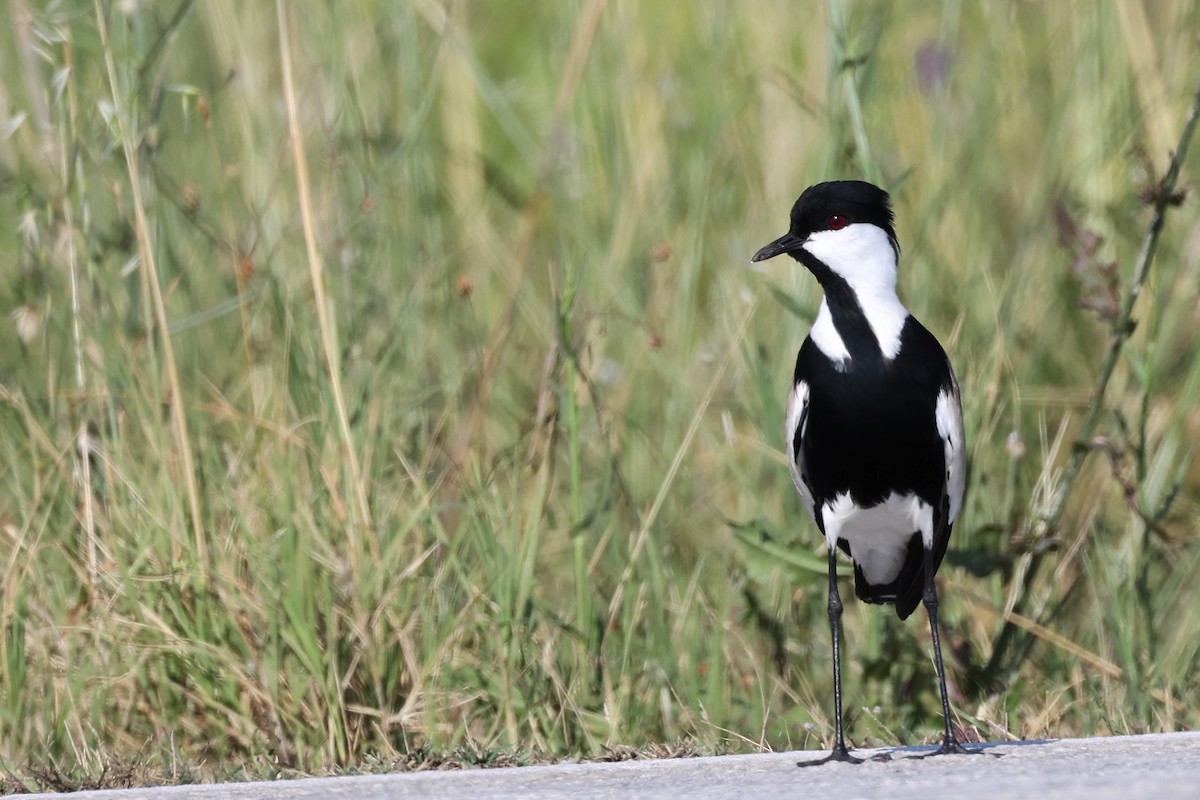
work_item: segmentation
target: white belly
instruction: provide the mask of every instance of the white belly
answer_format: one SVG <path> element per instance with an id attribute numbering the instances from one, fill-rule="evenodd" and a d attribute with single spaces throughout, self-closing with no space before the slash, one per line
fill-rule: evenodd
<path id="1" fill-rule="evenodd" d="M 834 548 L 839 540 L 846 540 L 852 557 L 862 570 L 864 578 L 872 585 L 886 584 L 896 579 L 904 564 L 909 541 L 913 533 L 920 531 L 925 548 L 932 548 L 933 528 L 933 508 L 913 494 L 892 494 L 880 504 L 864 508 L 856 505 L 848 493 L 841 493 L 823 507 L 823 519 L 828 546 Z"/>

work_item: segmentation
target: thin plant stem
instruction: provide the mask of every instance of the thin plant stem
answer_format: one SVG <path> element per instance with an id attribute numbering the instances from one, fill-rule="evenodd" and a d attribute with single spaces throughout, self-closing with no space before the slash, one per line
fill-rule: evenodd
<path id="1" fill-rule="evenodd" d="M 556 93 L 551 125 L 543 146 L 535 187 L 520 216 L 512 258 L 512 272 L 515 277 L 507 302 L 491 336 L 480 371 L 477 393 L 469 413 L 458 431 L 450 449 L 451 460 L 459 467 L 460 475 L 465 471 L 468 453 L 488 408 L 493 384 L 512 329 L 519 297 L 524 287 L 533 242 L 541 221 L 541 214 L 559 147 L 566 115 L 576 95 L 607 0 L 589 0 L 580 15 Z"/>
<path id="2" fill-rule="evenodd" d="M 333 321 L 325 288 L 323 266 L 316 239 L 309 178 L 302 131 L 299 121 L 294 86 L 288 18 L 282 0 L 276 2 L 279 29 L 282 77 L 295 170 L 299 206 L 319 328 L 337 421 L 358 518 L 348 526 L 348 546 L 352 568 L 357 575 L 357 531 L 360 525 L 367 531 L 372 557 L 379 559 L 378 545 L 371 531 L 373 527 L 367 495 L 351 433 L 342 389 Z"/>
<path id="3" fill-rule="evenodd" d="M 207 538 L 204 528 L 196 476 L 196 467 L 189 436 L 182 390 L 172 342 L 141 190 L 138 148 L 134 144 L 134 133 L 122 109 L 121 94 L 110 42 L 107 20 L 102 3 L 95 0 L 95 10 L 114 109 L 114 120 L 123 149 L 130 182 L 139 257 L 139 269 L 149 290 L 155 323 L 159 331 L 170 393 L 171 416 L 192 523 L 192 529 L 201 584 L 207 582 L 208 558 Z M 180 554 L 177 543 L 173 548 L 173 558 L 178 561 Z"/>
<path id="4" fill-rule="evenodd" d="M 841 0 L 830 0 L 828 6 L 829 24 L 836 51 L 836 60 L 834 64 L 834 74 L 840 76 L 843 87 L 846 108 L 849 115 L 855 144 L 855 156 L 863 177 L 870 182 L 882 183 L 882 175 L 877 164 L 873 158 L 859 95 L 855 73 L 856 62 L 847 51 L 847 36 Z"/>
<path id="5" fill-rule="evenodd" d="M 1174 198 L 1175 188 L 1200 112 L 1200 82 L 1198 82 L 1176 147 L 1165 175 L 1154 189 L 1151 199 L 1154 211 L 1141 245 L 1130 281 L 1126 287 L 1118 315 L 1112 326 L 1108 347 L 1096 378 L 1089 405 L 1083 418 L 1069 458 L 1052 498 L 1051 511 L 1034 525 L 1034 543 L 1045 543 L 1056 535 L 1062 523 L 1067 499 L 1091 448 L 1089 446 L 1104 407 L 1105 394 L 1125 343 L 1133 332 L 1132 310 L 1146 282 L 1168 211 L 1176 202 Z M 1009 617 L 994 641 L 991 655 L 983 673 L 985 686 L 994 686 L 1018 664 L 1006 661 L 1006 656 L 1021 630 Z M 1036 546 L 1025 558 L 1026 564 L 1011 611 L 1024 616 L 1032 596 L 1032 587 L 1049 550 L 1046 546 Z"/>
<path id="6" fill-rule="evenodd" d="M 740 347 L 749 324 L 757 309 L 756 301 L 748 309 L 734 338 L 716 370 L 708 387 L 698 406 L 650 507 L 644 516 L 636 534 L 625 566 L 609 604 L 608 611 L 607 627 L 612 628 L 624 599 L 624 594 L 651 530 L 687 454 L 708 408 L 734 355 Z"/>
<path id="7" fill-rule="evenodd" d="M 60 126 L 59 148 L 64 237 L 69 276 L 71 309 L 71 328 L 76 382 L 82 402 L 86 403 L 88 395 L 88 381 L 83 352 L 78 260 L 75 245 L 75 229 L 72 206 L 69 197 L 71 179 L 69 166 L 71 150 L 68 146 L 66 126 Z M 97 550 L 94 499 L 92 485 L 90 450 L 91 445 L 86 419 L 78 424 L 75 445 L 72 449 L 82 503 L 85 543 L 86 565 L 89 583 L 94 587 L 98 579 Z M 75 122 L 74 83 L 72 79 L 67 88 L 69 93 L 68 114 L 73 135 Z M 69 66 L 73 62 L 71 45 L 67 43 L 64 48 L 64 56 Z"/>
<path id="8" fill-rule="evenodd" d="M 585 653 L 591 653 L 595 643 L 591 598 L 587 576 L 586 532 L 587 526 L 583 524 L 584 513 L 583 509 L 579 401 L 576 391 L 577 372 L 575 359 L 569 354 L 563 361 L 564 371 L 562 391 L 564 416 L 567 435 L 570 505 L 573 554 L 573 572 L 575 584 L 577 626 L 585 644 Z M 563 343 L 562 350 L 573 355 L 568 328 L 576 297 L 577 275 L 574 262 L 568 261 L 565 266 L 565 285 L 558 311 L 558 335 Z"/>

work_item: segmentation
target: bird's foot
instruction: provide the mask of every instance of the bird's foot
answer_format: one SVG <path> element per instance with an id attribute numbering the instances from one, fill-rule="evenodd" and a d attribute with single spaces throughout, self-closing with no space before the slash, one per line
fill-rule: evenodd
<path id="1" fill-rule="evenodd" d="M 844 745 L 837 745 L 828 756 L 819 759 L 797 762 L 797 767 L 809 767 L 818 766 L 833 762 L 860 764 L 867 760 L 874 761 L 891 761 L 891 755 L 884 753 L 875 755 L 867 759 L 852 756 Z"/>
<path id="2" fill-rule="evenodd" d="M 944 755 L 984 755 L 997 758 L 1002 757 L 1000 753 L 992 753 L 979 749 L 973 749 L 965 747 L 953 737 L 948 737 L 943 740 L 942 745 L 935 751 L 909 757 L 915 759 L 923 759 L 935 756 Z"/>

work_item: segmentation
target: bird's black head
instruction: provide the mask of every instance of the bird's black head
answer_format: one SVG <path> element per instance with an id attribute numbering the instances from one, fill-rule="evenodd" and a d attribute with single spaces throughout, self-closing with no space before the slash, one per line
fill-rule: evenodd
<path id="1" fill-rule="evenodd" d="M 813 235 L 828 231 L 839 231 L 857 223 L 864 223 L 876 226 L 884 232 L 898 257 L 899 249 L 893 221 L 893 214 L 888 193 L 871 183 L 850 180 L 819 183 L 811 186 L 803 192 L 792 208 L 790 229 L 788 233 L 759 250 L 751 260 L 755 263 L 786 253 L 803 262 L 804 246 Z"/>

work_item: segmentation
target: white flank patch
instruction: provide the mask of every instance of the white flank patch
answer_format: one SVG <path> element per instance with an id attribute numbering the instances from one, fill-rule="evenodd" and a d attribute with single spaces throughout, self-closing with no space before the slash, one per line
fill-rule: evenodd
<path id="1" fill-rule="evenodd" d="M 935 411 L 935 417 L 938 434 L 943 439 L 946 468 L 946 491 L 949 503 L 948 521 L 953 524 L 961 507 L 965 487 L 966 463 L 964 426 L 957 382 L 953 377 L 951 390 L 942 392 L 938 395 Z"/>
<path id="2" fill-rule="evenodd" d="M 900 348 L 900 337 L 908 312 L 899 300 L 895 292 L 897 273 L 896 252 L 885 232 L 874 224 L 856 223 L 839 230 L 817 231 L 802 246 L 850 284 L 886 359 L 895 358 Z M 844 343 L 833 328 L 831 317 L 827 325 L 834 336 L 823 333 L 824 342 L 817 339 L 817 326 L 823 322 L 819 313 L 811 335 L 820 348 L 835 361 L 848 358 Z M 836 355 L 838 346 L 845 355 Z"/>
<path id="3" fill-rule="evenodd" d="M 933 508 L 913 494 L 891 494 L 880 504 L 866 508 L 858 506 L 847 493 L 841 493 L 823 507 L 823 518 L 828 546 L 835 549 L 839 539 L 847 541 L 853 559 L 860 567 L 868 583 L 875 585 L 886 584 L 896 579 L 903 567 L 908 543 L 912 534 L 919 531 L 927 547 L 931 545 L 933 533 Z"/>
<path id="4" fill-rule="evenodd" d="M 785 425 L 785 448 L 789 469 L 795 486 L 810 516 L 814 516 L 814 503 L 810 490 L 804 483 L 802 477 L 802 453 L 795 450 L 796 433 L 808 404 L 809 388 L 805 382 L 801 381 L 793 386 L 788 398 Z M 801 427 L 800 440 L 804 435 L 804 431 Z"/>

